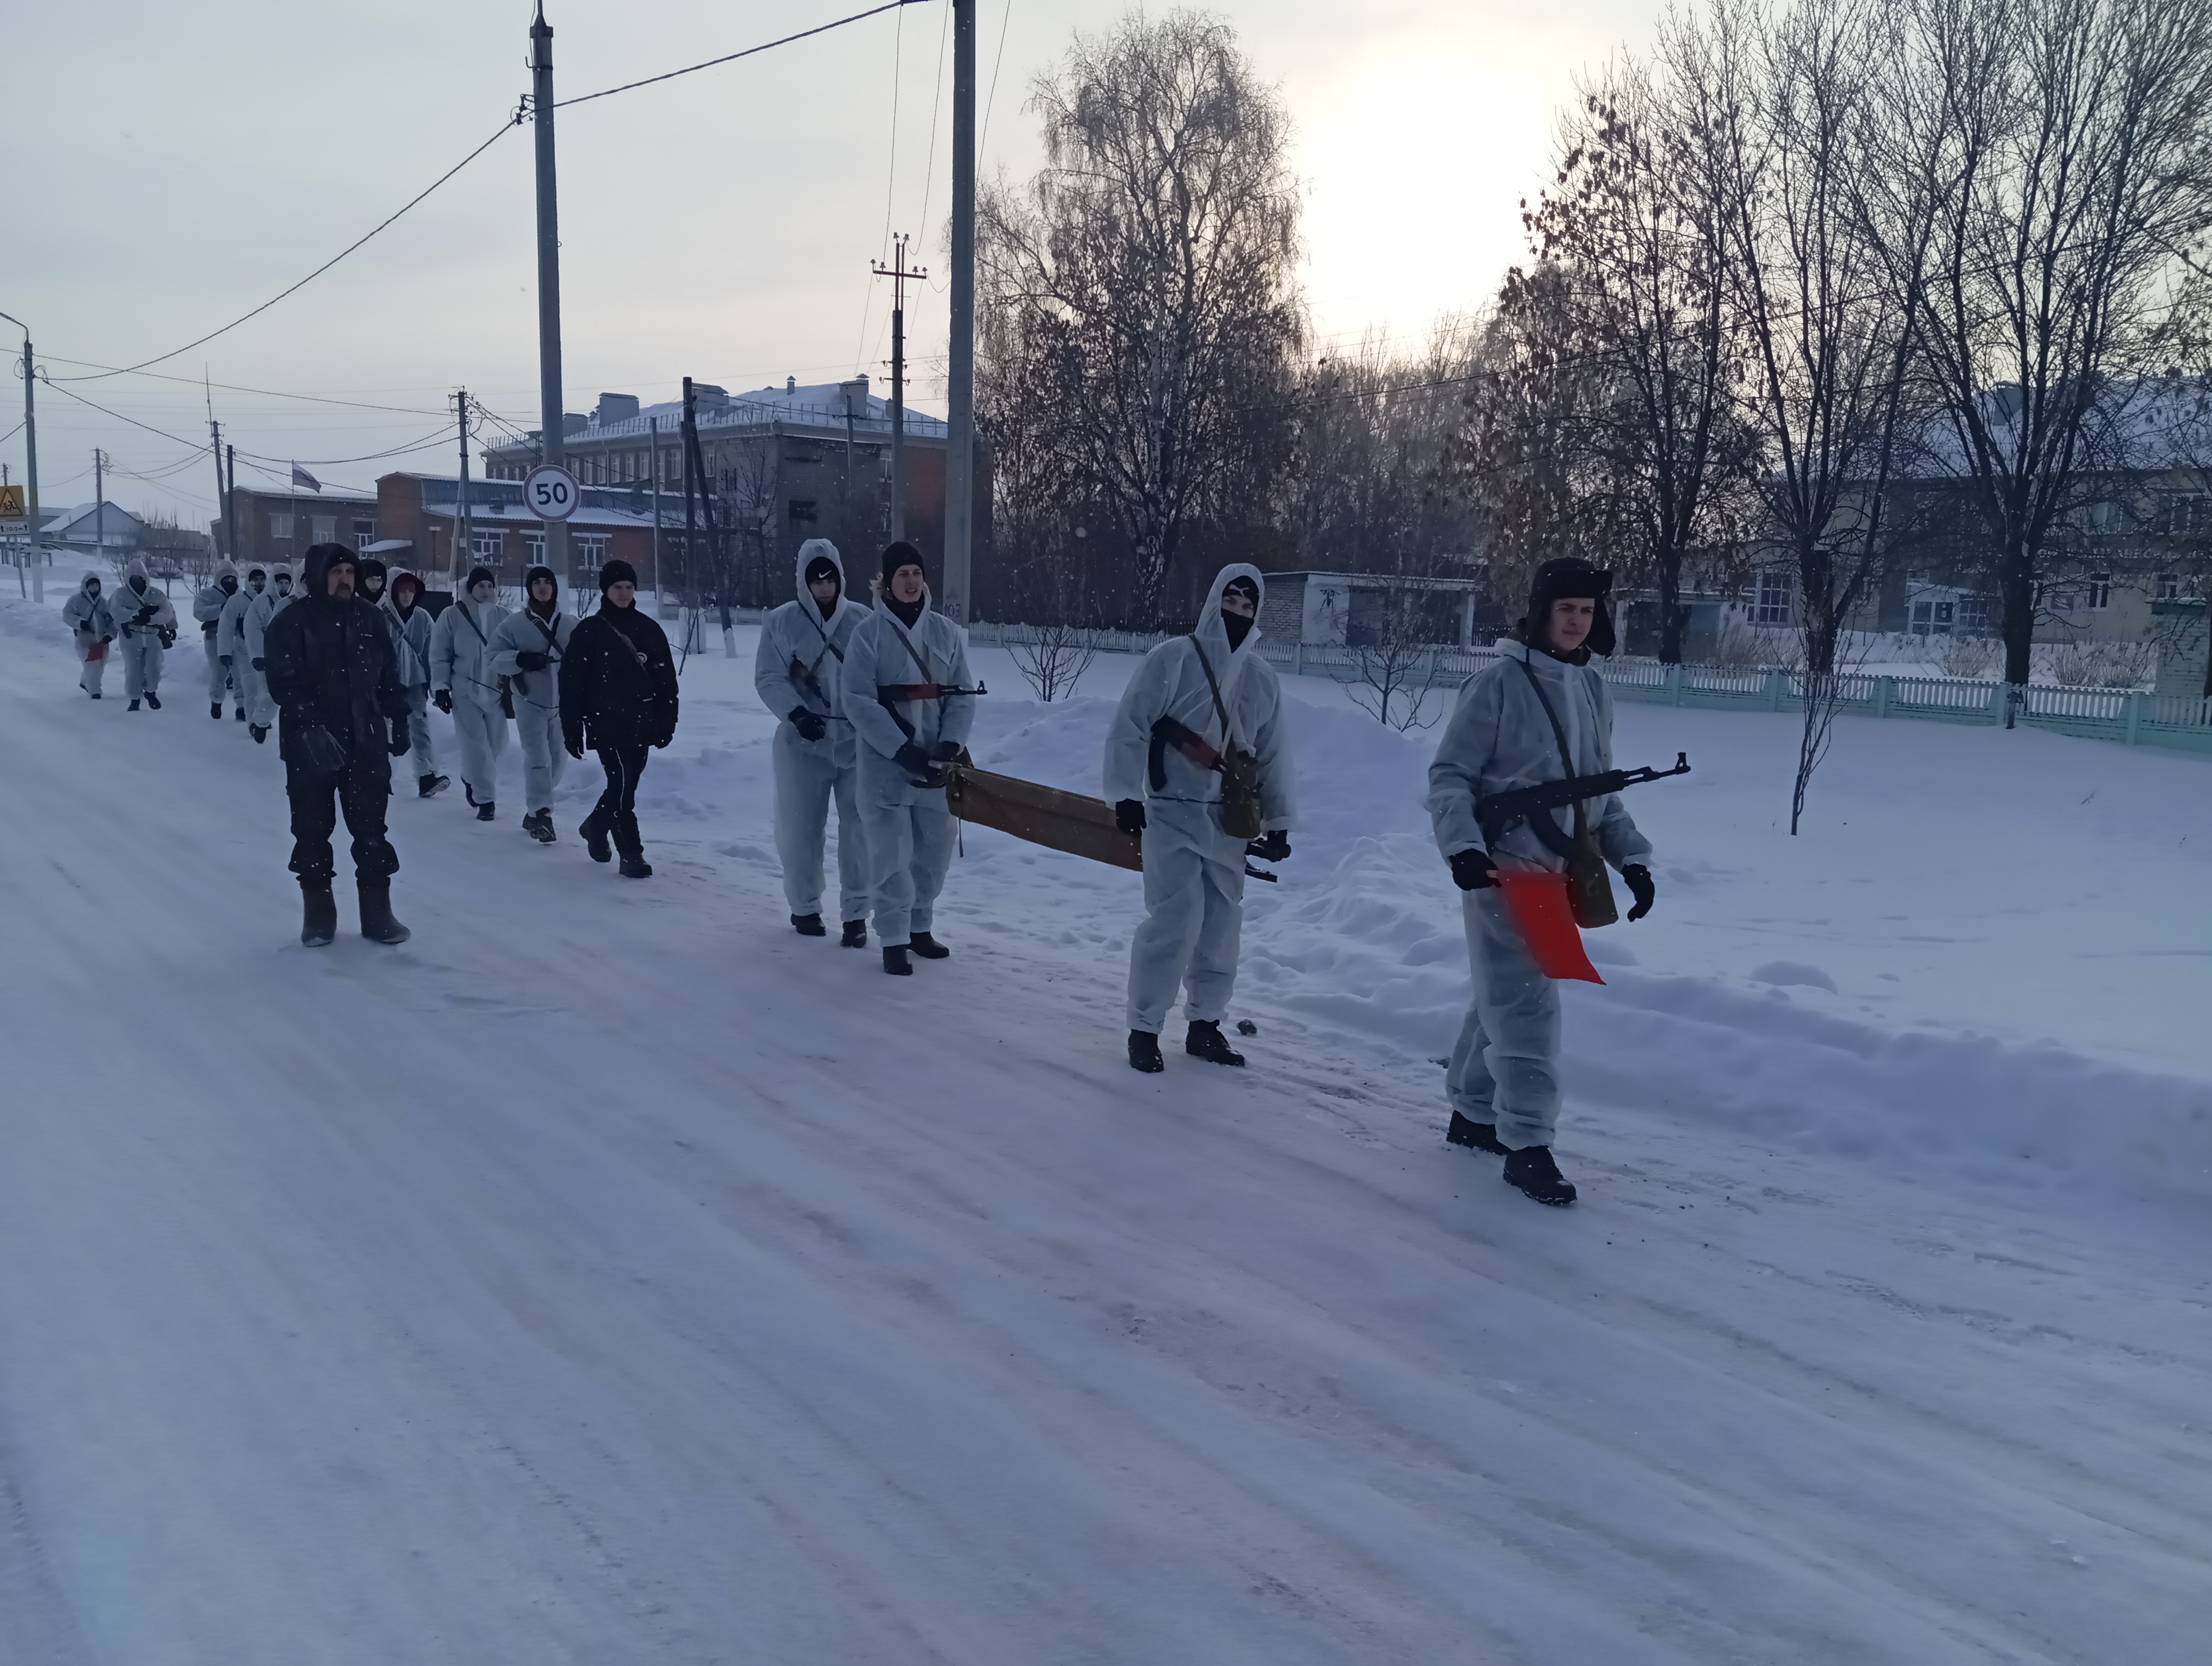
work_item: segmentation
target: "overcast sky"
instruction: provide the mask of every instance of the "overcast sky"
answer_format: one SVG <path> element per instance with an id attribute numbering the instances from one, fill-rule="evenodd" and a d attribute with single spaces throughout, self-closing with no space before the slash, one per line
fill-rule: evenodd
<path id="1" fill-rule="evenodd" d="M 526 88 L 527 6 L 518 0 L 390 0 L 337 8 L 258 0 L 185 8 L 159 0 L 78 0 L 11 9 L 0 131 L 9 160 L 0 308 L 25 319 L 55 380 L 163 354 L 270 298 L 388 215 L 497 129 Z M 888 287 L 866 275 L 890 232 L 910 231 L 933 280 L 909 305 L 911 350 L 941 374 L 950 114 L 949 6 L 939 1 L 880 16 L 763 56 L 560 112 L 567 408 L 586 410 L 602 390 L 672 398 L 684 374 L 735 390 L 888 371 Z M 396 467 L 453 471 L 455 445 L 375 460 L 342 461 L 433 438 L 459 386 L 519 427 L 538 426 L 532 137 L 520 128 L 362 251 L 242 328 L 144 374 L 61 384 L 118 417 L 39 389 L 42 497 L 48 505 L 90 500 L 93 447 L 112 455 L 112 499 L 204 525 L 214 503 L 204 373 L 228 440 L 261 458 L 307 459 L 324 479 L 364 485 Z M 1650 38 L 1657 0 L 1559 0 L 1540 8 L 1470 0 L 1236 0 L 1210 9 L 1232 21 L 1258 73 L 1279 85 L 1297 125 L 1296 168 L 1305 185 L 1304 285 L 1324 346 L 1379 330 L 1417 339 L 1443 314 L 1478 306 L 1522 250 L 1516 202 L 1540 183 L 1555 111 L 1579 72 Z M 866 0 L 551 0 L 558 93 L 563 99 L 729 52 L 860 9 Z M 1098 30 L 1128 9 L 1116 0 L 979 0 L 984 170 L 1025 175 L 1038 155 L 1029 88 L 1080 30 Z M 11 480 L 22 478 L 23 435 L 0 441 Z M 240 387 L 358 401 L 386 410 L 280 398 Z M 12 380 L 0 433 L 20 419 L 20 383 Z"/>

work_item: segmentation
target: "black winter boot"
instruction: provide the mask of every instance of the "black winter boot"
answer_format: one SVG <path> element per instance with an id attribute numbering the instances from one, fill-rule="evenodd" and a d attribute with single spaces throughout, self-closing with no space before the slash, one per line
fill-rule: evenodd
<path id="1" fill-rule="evenodd" d="M 1133 1030 L 1128 1032 L 1127 1043 L 1128 1062 L 1133 1068 L 1146 1073 L 1159 1073 L 1164 1072 L 1164 1062 L 1156 1034 Z"/>
<path id="2" fill-rule="evenodd" d="M 1510 1155 L 1510 1152 L 1497 1139 L 1494 1123 L 1474 1122 L 1466 1118 L 1454 1109 L 1446 1135 L 1448 1143 L 1497 1155 Z"/>
<path id="3" fill-rule="evenodd" d="M 886 945 L 882 949 L 883 970 L 888 974 L 896 976 L 911 976 L 913 971 L 907 945 Z"/>
<path id="4" fill-rule="evenodd" d="M 409 928 L 397 920 L 392 910 L 389 880 L 375 884 L 360 883 L 358 891 L 362 935 L 370 940 L 391 946 L 404 942 L 412 935 Z"/>
<path id="5" fill-rule="evenodd" d="M 495 820 L 495 806 L 493 801 L 488 800 L 477 804 L 477 818 L 481 822 L 491 822 Z"/>
<path id="6" fill-rule="evenodd" d="M 234 720 L 243 722 L 246 721 L 246 714 L 245 709 L 242 706 L 236 708 L 234 713 Z"/>
<path id="7" fill-rule="evenodd" d="M 1218 1021 L 1194 1020 L 1189 1025 L 1186 1037 L 1185 1050 L 1188 1055 L 1224 1066 L 1242 1067 L 1246 1063 L 1244 1056 L 1231 1048 L 1221 1032 Z"/>
<path id="8" fill-rule="evenodd" d="M 325 946 L 333 942 L 337 928 L 337 911 L 331 882 L 326 879 L 319 881 L 302 880 L 303 918 L 301 939 L 303 944 L 311 946 Z"/>
<path id="9" fill-rule="evenodd" d="M 793 915 L 790 916 L 792 926 L 799 935 L 812 937 L 826 936 L 826 929 L 819 912 L 807 915 Z"/>
<path id="10" fill-rule="evenodd" d="M 210 719 L 220 721 L 222 709 L 221 701 L 212 702 L 210 708 Z"/>
<path id="11" fill-rule="evenodd" d="M 149 690 L 145 697 L 148 707 L 151 709 L 157 710 L 161 709 L 161 702 L 155 692 Z"/>
<path id="12" fill-rule="evenodd" d="M 841 946 L 849 948 L 864 948 L 867 943 L 866 919 L 856 919 L 843 922 Z"/>
<path id="13" fill-rule="evenodd" d="M 249 724 L 249 732 L 255 744 L 264 744 L 269 732 L 267 726 L 253 725 Z"/>
<path id="14" fill-rule="evenodd" d="M 631 879 L 650 878 L 654 871 L 641 853 L 623 853 L 620 859 L 618 870 L 622 877 Z"/>
<path id="15" fill-rule="evenodd" d="M 446 789 L 450 784 L 450 778 L 434 773 L 418 775 L 418 799 L 428 799 Z"/>
<path id="16" fill-rule="evenodd" d="M 910 933 L 909 946 L 914 954 L 923 958 L 935 960 L 950 958 L 950 949 L 936 941 L 928 931 Z"/>
<path id="17" fill-rule="evenodd" d="M 578 833 L 586 843 L 587 853 L 595 862 L 605 863 L 612 860 L 613 854 L 607 832 L 593 816 L 589 816 L 579 825 Z"/>
<path id="18" fill-rule="evenodd" d="M 532 812 L 524 818 L 523 827 L 534 839 L 549 844 L 556 841 L 556 835 L 552 824 L 550 810 L 548 808 Z"/>
<path id="19" fill-rule="evenodd" d="M 128 702 L 127 711 L 136 713 L 140 709 L 141 702 L 138 698 L 132 698 Z M 99 698 L 96 694 L 94 698 Z"/>
<path id="20" fill-rule="evenodd" d="M 1577 1189 L 1560 1175 L 1549 1146 L 1531 1146 L 1509 1152 L 1503 1170 L 1503 1178 L 1537 1202 L 1554 1207 L 1564 1207 L 1576 1201 Z"/>

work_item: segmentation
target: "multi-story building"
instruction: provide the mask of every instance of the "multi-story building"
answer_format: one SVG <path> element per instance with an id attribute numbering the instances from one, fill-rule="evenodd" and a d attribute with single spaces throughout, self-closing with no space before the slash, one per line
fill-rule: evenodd
<path id="1" fill-rule="evenodd" d="M 338 543 L 360 550 L 378 540 L 377 495 L 373 491 L 325 483 L 319 492 L 251 486 L 236 487 L 228 494 L 234 527 L 218 516 L 210 526 L 216 550 L 245 565 L 247 562 L 297 563 L 313 544 Z"/>
<path id="2" fill-rule="evenodd" d="M 375 525 L 383 536 L 368 550 L 388 563 L 421 573 L 432 590 L 442 589 L 476 564 L 489 568 L 503 587 L 519 587 L 526 567 L 546 563 L 549 541 L 545 522 L 525 508 L 519 480 L 471 480 L 468 492 L 468 549 L 457 552 L 462 499 L 457 478 L 397 471 L 379 478 Z M 650 491 L 635 485 L 627 488 L 585 488 L 583 503 L 569 520 L 570 562 L 564 582 L 587 590 L 595 586 L 598 569 L 611 557 L 630 562 L 645 588 L 658 588 L 662 567 L 672 581 L 681 577 L 681 509 L 672 517 L 664 497 L 665 562 L 656 567 Z"/>
<path id="3" fill-rule="evenodd" d="M 890 531 L 891 429 L 889 403 L 872 393 L 865 374 L 843 383 L 774 386 L 734 396 L 718 386 L 694 383 L 694 398 L 702 461 L 726 534 L 725 558 L 733 565 L 738 600 L 749 605 L 788 599 L 792 587 L 791 562 L 801 541 L 823 536 L 840 545 L 857 591 Z M 587 488 L 620 495 L 650 522 L 652 486 L 659 482 L 664 526 L 681 523 L 684 471 L 681 400 L 643 407 L 634 396 L 607 393 L 590 416 L 569 415 L 563 442 L 567 464 Z M 905 533 L 934 565 L 942 555 L 946 424 L 909 407 L 904 413 Z M 538 435 L 532 431 L 523 442 L 486 451 L 485 472 L 494 481 L 519 483 L 539 458 Z M 988 463 L 979 456 L 975 491 L 975 548 L 988 544 L 989 489 Z M 708 571 L 704 532 L 690 585 L 696 588 Z"/>

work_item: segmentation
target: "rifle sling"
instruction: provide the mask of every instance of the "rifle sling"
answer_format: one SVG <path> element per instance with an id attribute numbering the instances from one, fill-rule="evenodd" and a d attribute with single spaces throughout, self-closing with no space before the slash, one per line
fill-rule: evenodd
<path id="1" fill-rule="evenodd" d="M 1539 811 L 1528 816 L 1528 824 L 1541 842 L 1556 855 L 1567 856 L 1589 830 L 1583 800 L 1577 799 L 1572 804 L 1574 824 L 1571 836 L 1562 832 L 1547 811 Z M 1530 663 L 1525 657 L 1518 660 L 1549 722 L 1562 759 L 1565 780 L 1577 779 L 1566 733 Z"/>

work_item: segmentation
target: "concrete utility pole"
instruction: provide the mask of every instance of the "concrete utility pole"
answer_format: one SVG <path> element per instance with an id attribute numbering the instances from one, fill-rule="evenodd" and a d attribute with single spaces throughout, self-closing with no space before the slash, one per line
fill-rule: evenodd
<path id="1" fill-rule="evenodd" d="M 470 494 L 468 396 L 465 389 L 457 390 L 459 460 L 453 554 L 454 580 L 453 591 L 457 598 L 465 593 L 465 575 L 473 564 Z"/>
<path id="2" fill-rule="evenodd" d="M 218 423 L 210 418 L 211 449 L 217 476 L 217 505 L 223 516 L 224 544 L 234 544 L 234 538 L 228 519 L 228 507 L 224 489 L 223 453 Z M 219 559 L 224 553 L 221 544 L 214 551 Z"/>
<path id="3" fill-rule="evenodd" d="M 100 556 L 105 556 L 104 522 L 104 470 L 106 465 L 103 450 L 96 447 L 94 454 L 95 471 L 95 547 Z"/>
<path id="4" fill-rule="evenodd" d="M 653 585 L 661 617 L 671 617 L 667 606 L 667 593 L 663 585 L 661 568 L 661 536 L 660 471 L 659 438 L 659 418 L 648 418 L 653 524 L 652 547 Z"/>
<path id="5" fill-rule="evenodd" d="M 535 129 L 541 391 L 541 456 L 543 462 L 566 465 L 560 302 L 552 49 L 553 28 L 544 20 L 542 0 L 530 31 L 533 83 L 532 103 Z M 546 522 L 548 565 L 564 576 L 572 571 L 568 522 Z"/>
<path id="6" fill-rule="evenodd" d="M 235 446 L 228 446 L 225 449 L 225 465 L 222 503 L 226 534 L 226 541 L 231 559 L 235 562 L 237 550 L 234 517 L 235 469 Z"/>
<path id="7" fill-rule="evenodd" d="M 894 264 L 890 267 L 874 262 L 872 271 L 894 277 L 894 308 L 892 313 L 892 339 L 890 418 L 891 424 L 890 540 L 898 542 L 905 538 L 904 413 L 903 409 L 904 366 L 903 299 L 905 280 L 927 277 L 927 271 L 905 265 L 908 238 L 902 233 L 896 239 Z"/>
<path id="8" fill-rule="evenodd" d="M 2 312 L 0 316 L 25 331 L 22 360 L 26 414 L 24 423 L 27 469 L 26 490 L 27 515 L 27 558 L 33 566 L 33 599 L 43 603 L 44 545 L 42 541 L 35 436 L 34 382 L 33 348 L 27 325 Z"/>
<path id="9" fill-rule="evenodd" d="M 953 103 L 951 307 L 947 398 L 949 426 L 945 476 L 945 548 L 942 561 L 943 591 L 935 602 L 950 617 L 964 625 L 970 617 L 974 482 L 973 386 L 975 314 L 975 106 L 976 82 L 976 0 L 953 0 Z"/>

